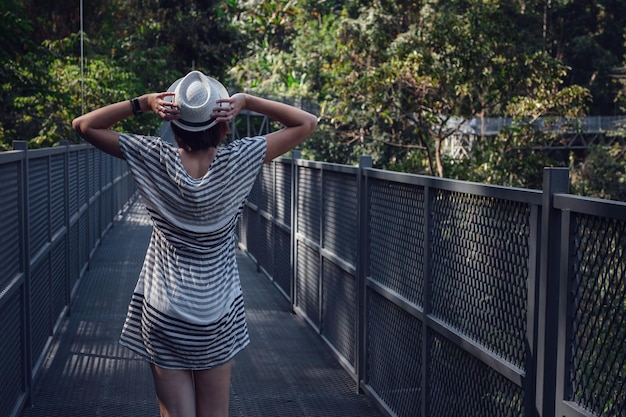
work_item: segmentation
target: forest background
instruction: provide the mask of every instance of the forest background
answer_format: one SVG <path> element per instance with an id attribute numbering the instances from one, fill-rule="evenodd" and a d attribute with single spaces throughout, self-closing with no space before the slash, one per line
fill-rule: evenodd
<path id="1" fill-rule="evenodd" d="M 0 150 L 10 150 L 13 140 L 28 140 L 30 148 L 53 146 L 61 140 L 81 143 L 69 125 L 74 117 L 97 107 L 149 92 L 166 90 L 172 81 L 195 68 L 222 80 L 231 92 L 242 91 L 298 103 L 314 103 L 320 126 L 302 150 L 305 158 L 352 165 L 362 155 L 372 155 L 374 167 L 522 188 L 540 188 L 544 166 L 565 166 L 571 169 L 572 191 L 577 194 L 626 201 L 626 160 L 623 146 L 592 146 L 584 152 L 546 151 L 543 146 L 576 127 L 548 130 L 536 129 L 537 121 L 570 120 L 591 115 L 626 115 L 626 0 L 432 0 L 410 1 L 361 0 L 239 0 L 85 0 L 81 16 L 81 1 L 63 2 L 48 0 L 0 0 L 1 24 L 0 77 L 3 99 L 0 103 Z M 462 158 L 453 158 L 444 151 L 445 140 L 454 133 L 448 120 L 468 120 L 504 116 L 514 121 L 495 135 L 477 138 Z M 118 129 L 153 135 L 159 129 L 159 119 L 149 114 L 122 122 Z M 626 136 L 624 127 L 606 134 Z"/>

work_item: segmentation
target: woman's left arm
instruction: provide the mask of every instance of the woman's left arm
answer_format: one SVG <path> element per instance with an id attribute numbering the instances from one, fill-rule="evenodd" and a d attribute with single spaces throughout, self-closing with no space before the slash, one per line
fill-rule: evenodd
<path id="1" fill-rule="evenodd" d="M 124 158 L 119 145 L 119 133 L 110 129 L 114 124 L 131 116 L 134 114 L 132 102 L 127 100 L 100 108 L 76 118 L 72 121 L 72 126 L 75 131 L 88 142 L 97 148 L 111 155 L 122 159 Z M 173 93 L 152 93 L 150 94 L 145 94 L 138 98 L 139 109 L 143 112 L 151 110 L 165 120 L 171 120 L 178 117 L 178 109 L 170 102 L 164 100 L 165 97 L 173 95 Z"/>

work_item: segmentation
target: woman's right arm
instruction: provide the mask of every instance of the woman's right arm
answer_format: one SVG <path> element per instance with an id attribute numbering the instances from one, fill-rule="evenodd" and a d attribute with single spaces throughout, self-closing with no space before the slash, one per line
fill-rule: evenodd
<path id="1" fill-rule="evenodd" d="M 130 101 L 126 100 L 97 109 L 76 118 L 72 121 L 72 127 L 80 136 L 97 148 L 113 156 L 123 159 L 124 157 L 119 145 L 119 133 L 111 130 L 111 126 L 133 115 L 132 105 Z M 163 99 L 174 94 L 170 92 L 158 93 L 145 94 L 138 98 L 139 109 L 142 111 L 152 111 L 164 120 L 170 120 L 178 118 L 179 112 L 176 106 Z"/>
<path id="2" fill-rule="evenodd" d="M 265 99 L 248 94 L 238 93 L 229 98 L 222 101 L 231 105 L 232 109 L 227 112 L 228 116 L 221 120 L 229 120 L 244 109 L 262 114 L 279 122 L 285 126 L 283 129 L 271 133 L 266 136 L 267 144 L 266 156 L 263 162 L 270 162 L 275 158 L 282 155 L 295 147 L 306 139 L 313 131 L 317 125 L 317 117 L 305 111 L 289 105 L 271 100 Z"/>

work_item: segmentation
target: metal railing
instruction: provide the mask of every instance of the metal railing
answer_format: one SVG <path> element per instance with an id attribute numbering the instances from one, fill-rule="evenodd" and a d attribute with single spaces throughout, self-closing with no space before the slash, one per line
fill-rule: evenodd
<path id="1" fill-rule="evenodd" d="M 541 150 L 554 150 L 577 151 L 584 150 L 593 146 L 611 146 L 615 145 L 626 146 L 626 115 L 619 116 L 598 116 L 579 118 L 548 117 L 536 120 L 533 125 L 536 130 L 545 134 L 543 143 L 537 144 L 528 144 L 528 149 Z M 482 137 L 498 135 L 506 128 L 520 123 L 512 118 L 479 118 L 467 119 L 459 117 L 452 117 L 445 120 L 445 129 L 449 134 L 443 141 L 443 152 L 453 158 L 465 158 L 469 156 L 472 148 L 480 141 Z"/>
<path id="2" fill-rule="evenodd" d="M 293 310 L 310 322 L 356 382 L 356 388 L 369 393 L 389 416 L 617 416 L 626 414 L 626 355 L 621 345 L 626 336 L 626 236 L 626 204 L 568 195 L 568 170 L 546 169 L 543 191 L 514 189 L 376 170 L 365 157 L 358 167 L 299 160 L 296 152 L 295 159 L 283 158 L 264 166 L 239 222 L 239 243 L 291 303 Z M 93 253 L 112 222 L 134 193 L 134 185 L 124 163 L 84 145 L 27 151 L 25 143 L 17 143 L 17 151 L 0 153 L 0 335 L 0 417 L 16 415 L 31 394 L 32 383 Z M 247 114 L 245 123 L 234 127 L 233 138 L 266 133 L 271 129 L 266 119 Z"/>
<path id="3" fill-rule="evenodd" d="M 135 192 L 134 184 L 124 161 L 106 155 L 89 145 L 69 146 L 68 141 L 55 148 L 27 150 L 27 142 L 14 142 L 14 151 L 0 152 L 0 336 L 0 417 L 17 416 L 32 394 L 33 382 L 50 347 L 51 341 L 70 308 L 70 303 L 95 250 L 118 214 L 127 204 Z"/>
<path id="4" fill-rule="evenodd" d="M 540 118 L 532 124 L 538 129 L 545 132 L 578 133 L 602 133 L 623 131 L 626 127 L 626 115 L 618 116 L 594 116 L 573 118 L 555 117 L 546 117 Z M 446 126 L 449 130 L 454 130 L 464 134 L 478 136 L 486 136 L 497 135 L 503 128 L 511 126 L 518 122 L 514 119 L 510 117 L 495 117 L 475 118 L 467 119 L 459 117 L 452 117 L 447 119 Z"/>
<path id="5" fill-rule="evenodd" d="M 626 354 L 622 345 L 626 335 L 626 256 L 626 204 L 568 196 L 568 170 L 546 169 L 543 191 L 504 188 L 372 169 L 370 159 L 364 158 L 358 167 L 282 158 L 264 167 L 241 217 L 238 242 L 290 302 L 294 311 L 304 317 L 330 347 L 341 364 L 355 378 L 357 388 L 373 396 L 389 416 L 611 416 L 626 415 Z"/>

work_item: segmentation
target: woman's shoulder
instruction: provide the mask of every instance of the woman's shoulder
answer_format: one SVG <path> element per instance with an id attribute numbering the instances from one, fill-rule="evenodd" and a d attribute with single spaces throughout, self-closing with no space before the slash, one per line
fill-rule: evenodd
<path id="1" fill-rule="evenodd" d="M 119 136 L 120 141 L 138 143 L 145 143 L 147 144 L 152 143 L 161 142 L 161 138 L 154 136 L 144 135 L 132 133 L 121 133 Z"/>
<path id="2" fill-rule="evenodd" d="M 229 153 L 239 153 L 251 151 L 254 151 L 254 149 L 265 149 L 266 141 L 265 136 L 255 136 L 253 137 L 246 137 L 234 140 L 223 146 L 224 150 Z"/>
<path id="3" fill-rule="evenodd" d="M 263 136 L 247 137 L 235 140 L 223 145 L 218 148 L 217 165 L 230 169 L 243 170 L 253 170 L 256 164 L 261 164 L 265 155 L 266 149 L 266 143 L 264 135 Z"/>
<path id="4" fill-rule="evenodd" d="M 165 149 L 172 147 L 169 143 L 164 141 L 159 137 L 128 133 L 124 133 L 119 136 L 120 147 L 125 154 L 130 153 L 139 153 L 144 154 L 153 152 L 160 153 Z"/>
<path id="5" fill-rule="evenodd" d="M 229 143 L 227 146 L 239 147 L 252 146 L 258 145 L 265 142 L 267 137 L 263 136 L 253 136 L 251 137 L 245 137 L 237 139 Z"/>

